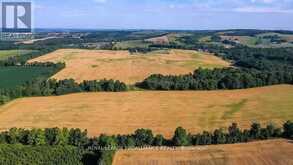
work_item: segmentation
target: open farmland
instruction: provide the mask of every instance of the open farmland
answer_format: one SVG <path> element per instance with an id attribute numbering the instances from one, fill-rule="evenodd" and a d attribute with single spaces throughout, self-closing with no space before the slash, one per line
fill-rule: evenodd
<path id="1" fill-rule="evenodd" d="M 113 165 L 134 165 L 138 164 L 151 165 L 155 164 L 166 165 L 174 164 L 183 165 L 190 165 L 188 164 L 197 165 L 251 165 L 289 165 L 293 164 L 293 145 L 292 141 L 282 140 L 268 140 L 270 141 L 255 142 L 244 144 L 221 145 L 211 146 L 203 146 L 191 148 L 187 148 L 174 150 L 169 151 L 163 150 L 144 150 L 122 151 L 118 151 L 115 156 L 114 160 Z"/>
<path id="2" fill-rule="evenodd" d="M 224 40 L 234 41 L 234 42 L 249 46 L 256 46 L 256 45 L 258 41 L 259 40 L 255 37 L 247 36 L 222 36 L 220 37 Z"/>
<path id="3" fill-rule="evenodd" d="M 293 39 L 293 35 L 286 34 L 272 33 L 265 33 L 254 36 L 227 36 L 223 35 L 221 36 L 222 40 L 227 40 L 235 42 L 246 46 L 258 48 L 271 48 L 288 47 L 292 47 L 293 45 L 292 43 Z M 277 43 L 269 38 L 264 38 L 267 37 L 274 37 L 283 42 Z"/>
<path id="4" fill-rule="evenodd" d="M 5 60 L 11 57 L 24 55 L 27 54 L 34 52 L 31 50 L 0 50 L 0 60 Z"/>
<path id="5" fill-rule="evenodd" d="M 154 44 L 169 44 L 169 42 L 168 35 L 163 35 L 165 36 L 150 38 L 151 39 L 146 39 L 146 41 L 151 42 Z"/>
<path id="6" fill-rule="evenodd" d="M 257 35 L 258 37 L 273 36 L 277 36 L 281 38 L 282 39 L 283 39 L 288 42 L 292 42 L 293 40 L 293 35 L 291 34 L 282 34 L 270 32 L 271 33 L 264 33 Z"/>
<path id="7" fill-rule="evenodd" d="M 145 54 L 135 54 L 131 55 L 128 51 L 119 51 L 97 50 L 64 49 L 36 58 L 28 62 L 65 62 L 67 67 L 52 77 L 54 78 L 63 79 L 72 78 L 79 82 L 86 80 L 113 79 L 122 81 L 126 83 L 131 84 L 141 81 L 152 74 L 162 74 L 166 75 L 173 74 L 187 74 L 192 72 L 199 67 L 208 68 L 227 67 L 231 65 L 229 63 L 211 54 L 185 50 L 177 50 L 161 51 L 156 51 Z"/>
<path id="8" fill-rule="evenodd" d="M 42 97 L 26 98 L 18 99 L 5 105 L 0 108 L 0 130 L 5 130 L 12 127 L 23 127 L 28 128 L 37 127 L 41 128 L 54 127 L 63 127 L 87 129 L 90 135 L 99 135 L 100 133 L 115 134 L 129 134 L 140 128 L 150 128 L 156 133 L 161 133 L 167 137 L 171 137 L 175 129 L 179 126 L 186 128 L 189 132 L 195 133 L 205 130 L 211 130 L 221 127 L 226 127 L 233 122 L 239 123 L 241 128 L 249 128 L 252 121 L 260 121 L 262 124 L 272 122 L 282 125 L 284 121 L 293 119 L 293 86 L 287 85 L 281 85 L 269 87 L 242 90 L 224 91 L 172 91 L 168 92 L 154 91 L 120 92 L 122 93 L 88 93 L 74 94 L 62 96 Z"/>
<path id="9" fill-rule="evenodd" d="M 115 43 L 114 48 L 118 49 L 122 49 L 126 50 L 124 49 L 135 48 L 147 48 L 150 44 L 151 43 L 141 40 L 130 40 L 128 41 L 123 41 Z"/>

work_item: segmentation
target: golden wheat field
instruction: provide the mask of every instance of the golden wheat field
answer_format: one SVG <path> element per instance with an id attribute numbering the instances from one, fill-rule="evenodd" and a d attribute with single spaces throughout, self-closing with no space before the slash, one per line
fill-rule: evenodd
<path id="1" fill-rule="evenodd" d="M 152 74 L 162 74 L 166 75 L 171 74 L 187 74 L 192 72 L 199 67 L 207 68 L 228 67 L 229 63 L 217 57 L 207 53 L 203 53 L 194 51 L 183 50 L 156 51 L 146 54 L 131 54 L 127 51 L 90 50 L 71 49 L 61 49 L 49 54 L 31 60 L 28 62 L 65 62 L 67 67 L 52 77 L 58 79 L 65 79 L 72 78 L 79 82 L 86 80 L 114 79 L 122 81 L 128 84 L 132 84 L 143 80 Z"/>
<path id="2" fill-rule="evenodd" d="M 292 141 L 279 139 L 277 140 L 273 140 L 257 142 L 253 142 L 245 144 L 220 145 L 210 146 L 204 146 L 189 148 L 179 148 L 175 150 L 159 150 L 155 148 L 146 150 L 120 151 L 115 154 L 113 165 L 181 165 L 293 165 L 293 145 Z"/>
<path id="3" fill-rule="evenodd" d="M 167 137 L 171 137 L 174 131 L 178 126 L 182 126 L 192 133 L 197 133 L 204 130 L 212 130 L 216 128 L 229 126 L 233 121 L 239 123 L 241 128 L 246 128 L 250 126 L 251 122 L 256 121 L 263 123 L 273 122 L 281 125 L 284 121 L 293 119 L 293 86 L 287 85 L 274 86 L 261 88 L 227 91 L 172 91 L 168 92 L 156 91 L 143 91 L 112 93 L 83 93 L 60 96 L 24 98 L 18 99 L 0 107 L 0 130 L 5 130 L 14 127 L 34 128 L 61 127 L 76 128 L 87 129 L 90 135 L 94 136 L 102 133 L 111 134 L 129 134 L 140 128 L 148 128 Z"/>

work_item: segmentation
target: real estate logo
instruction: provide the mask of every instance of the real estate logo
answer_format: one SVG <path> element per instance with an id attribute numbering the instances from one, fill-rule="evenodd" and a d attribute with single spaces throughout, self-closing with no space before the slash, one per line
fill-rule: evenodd
<path id="1" fill-rule="evenodd" d="M 2 32 L 13 32 L 22 33 L 20 32 L 26 33 L 31 32 L 31 18 L 32 14 L 31 9 L 31 3 L 29 2 L 2 2 Z"/>
<path id="2" fill-rule="evenodd" d="M 32 7 L 31 2 L 3 2 L 1 3 L 2 7 L 2 28 L 1 39 L 4 40 L 22 40 L 27 39 L 33 37 L 31 36 L 32 28 Z"/>

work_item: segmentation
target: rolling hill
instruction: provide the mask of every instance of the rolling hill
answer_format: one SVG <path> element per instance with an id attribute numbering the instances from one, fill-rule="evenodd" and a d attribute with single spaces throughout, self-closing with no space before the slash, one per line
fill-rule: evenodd
<path id="1" fill-rule="evenodd" d="M 129 134 L 140 128 L 148 128 L 167 137 L 171 137 L 175 129 L 179 126 L 186 128 L 189 132 L 194 133 L 200 132 L 204 130 L 212 130 L 221 127 L 226 127 L 233 122 L 238 122 L 241 128 L 249 128 L 252 121 L 258 121 L 264 124 L 271 122 L 280 125 L 287 120 L 293 120 L 293 86 L 289 85 L 281 85 L 277 86 L 241 90 L 223 91 L 172 91 L 168 92 L 156 91 L 143 91 L 112 93 L 84 93 L 59 96 L 26 98 L 18 99 L 0 107 L 0 130 L 5 130 L 14 127 L 36 128 L 59 127 L 63 127 L 87 129 L 90 135 L 94 136 L 102 133 L 111 134 Z"/>
<path id="2" fill-rule="evenodd" d="M 158 51 L 151 52 L 147 54 L 131 54 L 127 51 L 92 50 L 70 49 L 61 49 L 49 54 L 31 60 L 28 62 L 65 62 L 67 67 L 52 77 L 58 79 L 65 79 L 72 78 L 79 82 L 86 80 L 113 79 L 122 81 L 126 83 L 131 84 L 141 81 L 152 74 L 162 74 L 166 75 L 173 74 L 187 74 L 192 72 L 197 68 L 201 67 L 206 68 L 210 68 L 229 67 L 230 63 L 208 53 L 203 53 L 194 51 L 182 50 Z"/>

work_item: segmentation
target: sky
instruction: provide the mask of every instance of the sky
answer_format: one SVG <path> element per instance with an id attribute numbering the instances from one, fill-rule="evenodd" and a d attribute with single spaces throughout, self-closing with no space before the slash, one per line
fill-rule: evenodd
<path id="1" fill-rule="evenodd" d="M 33 28 L 73 28 L 96 29 L 162 29 L 195 30 L 226 29 L 270 29 L 293 30 L 293 0 L 32 0 L 33 4 Z"/>

